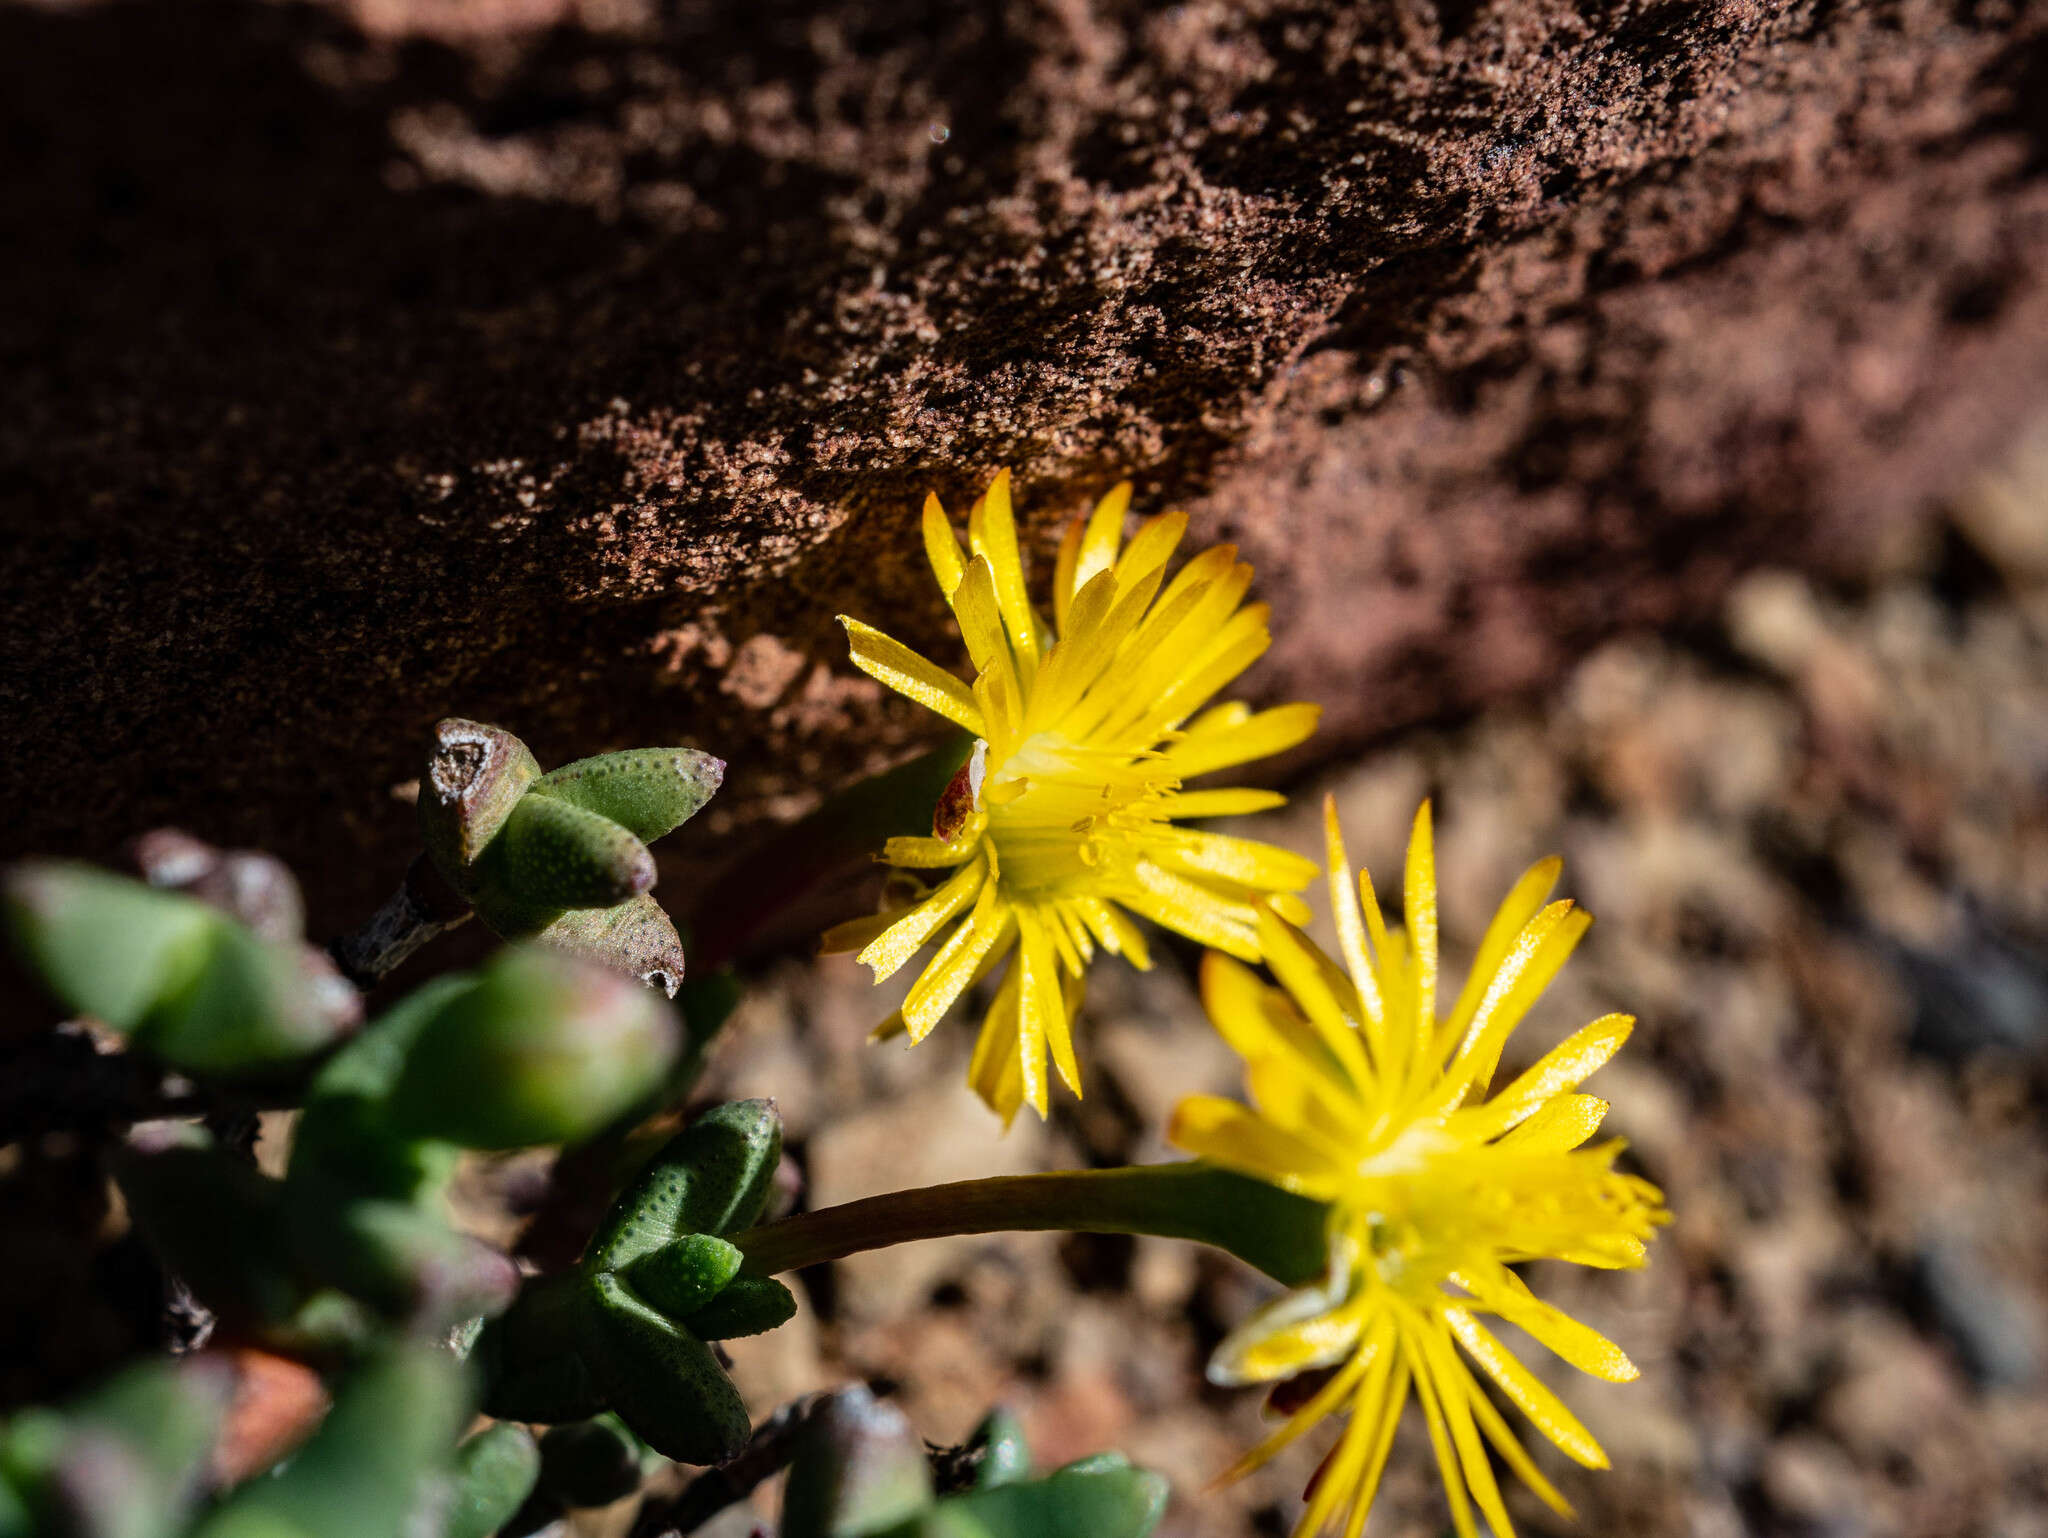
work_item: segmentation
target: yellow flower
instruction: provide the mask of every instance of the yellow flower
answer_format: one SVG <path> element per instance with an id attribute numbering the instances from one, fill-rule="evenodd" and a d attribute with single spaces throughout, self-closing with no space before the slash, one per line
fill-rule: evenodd
<path id="1" fill-rule="evenodd" d="M 1499 1538 L 1512 1537 L 1486 1444 L 1547 1504 L 1569 1514 L 1476 1379 L 1467 1358 L 1560 1449 L 1585 1466 L 1606 1467 L 1606 1456 L 1583 1426 L 1481 1320 L 1507 1319 L 1577 1368 L 1615 1382 L 1638 1374 L 1618 1346 L 1533 1295 L 1510 1266 L 1545 1258 L 1609 1268 L 1640 1266 L 1654 1228 L 1670 1219 L 1657 1187 L 1614 1169 L 1619 1140 L 1586 1148 L 1608 1106 L 1575 1087 L 1619 1049 L 1634 1021 L 1612 1014 L 1584 1027 L 1496 1093 L 1486 1093 L 1507 1039 L 1591 923 L 1570 901 L 1545 904 L 1561 865 L 1545 859 L 1520 878 L 1486 930 L 1470 975 L 1448 1014 L 1439 1018 L 1436 895 L 1429 804 L 1415 818 L 1403 886 L 1404 930 L 1387 928 L 1366 872 L 1352 885 L 1333 803 L 1325 806 L 1330 885 L 1343 969 L 1289 922 L 1262 914 L 1261 947 L 1281 990 L 1220 954 L 1204 961 L 1203 1002 L 1218 1029 L 1245 1060 L 1252 1108 L 1212 1096 L 1191 1097 L 1177 1108 L 1168 1138 L 1196 1156 L 1331 1205 L 1328 1274 L 1263 1308 L 1217 1347 L 1209 1377 L 1228 1386 L 1326 1372 L 1304 1404 L 1224 1477 L 1248 1473 L 1323 1418 L 1342 1411 L 1349 1421 L 1310 1487 L 1297 1538 L 1342 1526 L 1348 1538 L 1361 1533 L 1410 1387 L 1420 1403 L 1459 1534 L 1474 1538 L 1473 1504 Z"/>
<path id="2" fill-rule="evenodd" d="M 930 942 L 940 942 L 898 1015 L 877 1031 L 922 1040 L 970 985 L 1017 952 L 985 1018 L 968 1082 L 1008 1122 L 1023 1102 L 1047 1114 L 1049 1060 L 1073 1094 L 1082 1093 L 1071 1033 L 1085 966 L 1099 949 L 1150 965 L 1135 913 L 1231 955 L 1257 959 L 1259 915 L 1275 897 L 1305 915 L 1295 894 L 1315 877 L 1314 863 L 1259 842 L 1176 826 L 1176 820 L 1251 812 L 1283 804 L 1276 793 L 1245 789 L 1182 790 L 1182 780 L 1291 748 L 1314 730 L 1318 707 L 1297 703 L 1255 713 L 1241 703 L 1202 708 L 1269 646 L 1266 605 L 1240 606 L 1252 573 L 1227 545 L 1195 555 L 1168 584 L 1164 570 L 1187 526 L 1181 512 L 1151 518 L 1123 545 L 1130 486 L 1121 484 L 1069 530 L 1057 556 L 1050 628 L 1028 602 L 1005 471 L 969 513 L 969 552 L 963 553 L 935 496 L 923 508 L 924 547 L 964 638 L 975 676 L 971 686 L 870 626 L 843 616 L 856 666 L 980 739 L 936 811 L 933 837 L 891 838 L 882 858 L 905 869 L 953 871 L 912 906 L 833 930 L 826 949 L 859 949 L 879 983 Z"/>

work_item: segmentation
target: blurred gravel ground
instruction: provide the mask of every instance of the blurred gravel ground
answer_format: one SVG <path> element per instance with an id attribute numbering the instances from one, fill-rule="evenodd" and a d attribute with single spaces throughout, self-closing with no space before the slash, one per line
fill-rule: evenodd
<path id="1" fill-rule="evenodd" d="M 1821 593 L 1786 572 L 1754 575 L 1704 634 L 1624 639 L 1588 656 L 1556 695 L 1419 735 L 1307 787 L 1261 833 L 1319 855 L 1315 810 L 1326 790 L 1386 892 L 1415 800 L 1436 797 L 1446 945 L 1460 962 L 1516 872 L 1553 849 L 1596 928 L 1516 1043 L 1525 1062 L 1597 1013 L 1623 1007 L 1642 1020 L 1631 1047 L 1595 1081 L 1642 1170 L 1665 1186 L 1677 1217 L 1642 1273 L 1543 1273 L 1538 1289 L 1617 1338 L 1644 1370 L 1624 1388 L 1545 1370 L 1610 1448 L 1616 1471 L 1591 1475 L 1550 1454 L 1542 1462 L 1582 1513 L 1577 1529 L 1525 1499 L 1513 1508 L 1531 1533 L 2043 1538 L 2048 1529 L 2048 855 L 2048 435 L 1963 500 L 1929 548 L 1894 552 L 1853 591 Z M 1173 1478 L 1170 1538 L 1283 1533 L 1326 1436 L 1315 1436 L 1242 1486 L 1203 1495 L 1203 1483 L 1261 1428 L 1256 1396 L 1209 1389 L 1200 1372 L 1207 1349 L 1265 1290 L 1243 1267 L 1182 1245 L 1039 1235 L 941 1241 L 808 1274 L 809 1307 L 789 1329 L 734 1347 L 738 1376 L 757 1411 L 834 1379 L 883 1381 L 932 1442 L 960 1441 L 991 1401 L 1015 1405 L 1047 1462 L 1114 1445 Z M 786 965 L 762 979 L 733 1025 L 708 1090 L 779 1098 L 812 1205 L 975 1173 L 1167 1156 L 1157 1131 L 1181 1094 L 1237 1088 L 1235 1062 L 1204 1023 L 1189 983 L 1193 951 L 1169 951 L 1149 976 L 1109 963 L 1093 974 L 1084 1041 L 1090 1097 L 1004 1135 L 961 1085 L 970 1028 L 950 1025 L 917 1050 L 863 1044 L 897 997 L 844 959 Z M 1425 1436 L 1411 1414 L 1373 1522 L 1377 1535 L 1438 1534 L 1447 1522 Z"/>

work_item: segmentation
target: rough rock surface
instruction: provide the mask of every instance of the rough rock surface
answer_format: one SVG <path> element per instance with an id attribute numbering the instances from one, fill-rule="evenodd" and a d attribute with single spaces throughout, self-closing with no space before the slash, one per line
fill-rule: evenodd
<path id="1" fill-rule="evenodd" d="M 1602 631 L 1697 616 L 1758 556 L 1812 566 L 1911 532 L 1924 499 L 1982 461 L 2048 383 L 2048 5 L 2039 0 L 1602 3 L 1598 0 L 1305 0 L 719 3 L 704 0 L 16 0 L 1 5 L 0 581 L 7 847 L 94 851 L 166 818 L 297 862 L 322 917 L 360 909 L 399 869 L 410 816 L 389 800 L 429 722 L 450 711 L 504 721 L 549 761 L 634 742 L 691 739 L 734 759 L 724 826 L 783 809 L 911 742 L 927 725 L 848 671 L 833 614 L 851 610 L 934 647 L 945 635 L 910 529 L 924 489 L 959 499 L 1014 465 L 1039 550 L 1084 499 L 1128 471 L 1145 507 L 1187 501 L 1202 535 L 1242 540 L 1276 609 L 1277 646 L 1255 689 L 1324 700 L 1337 744 L 1550 678 Z"/>

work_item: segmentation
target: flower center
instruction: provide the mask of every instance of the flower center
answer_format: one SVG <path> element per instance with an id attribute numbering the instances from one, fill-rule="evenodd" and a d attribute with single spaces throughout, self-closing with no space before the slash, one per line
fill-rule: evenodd
<path id="1" fill-rule="evenodd" d="M 991 766 L 980 798 L 988 814 L 987 837 L 995 846 L 1002 883 L 1024 898 L 1056 897 L 1082 883 L 1097 891 L 1136 861 L 1141 833 L 1165 819 L 1178 781 L 1153 760 L 1105 751 L 1045 730 L 1025 739 L 999 764 Z"/>

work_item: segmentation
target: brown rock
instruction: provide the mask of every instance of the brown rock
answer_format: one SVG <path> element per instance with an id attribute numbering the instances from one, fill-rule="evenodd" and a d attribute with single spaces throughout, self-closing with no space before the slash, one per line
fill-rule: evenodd
<path id="1" fill-rule="evenodd" d="M 113 0 L 0 8 L 0 97 L 8 166 L 0 318 L 0 709 L 9 721 L 7 848 L 96 853 L 173 816 L 208 838 L 276 849 L 309 878 L 317 931 L 358 916 L 402 871 L 413 819 L 386 791 L 419 773 L 416 742 L 445 713 L 503 721 L 549 762 L 646 741 L 696 740 L 734 761 L 722 825 L 780 810 L 918 740 L 932 724 L 848 674 L 833 614 L 852 610 L 944 652 L 948 643 L 910 522 L 927 487 L 959 500 L 1014 465 L 1036 552 L 1084 499 L 1129 472 L 1144 508 L 1190 500 L 1201 536 L 1241 539 L 1277 612 L 1277 645 L 1253 689 L 1326 701 L 1334 744 L 1547 678 L 1603 630 L 1699 613 L 1747 561 L 1837 562 L 1896 528 L 2005 437 L 2048 379 L 2047 6 L 1727 0 L 1705 5 L 1201 0 L 1168 8 L 622 0 Z"/>

